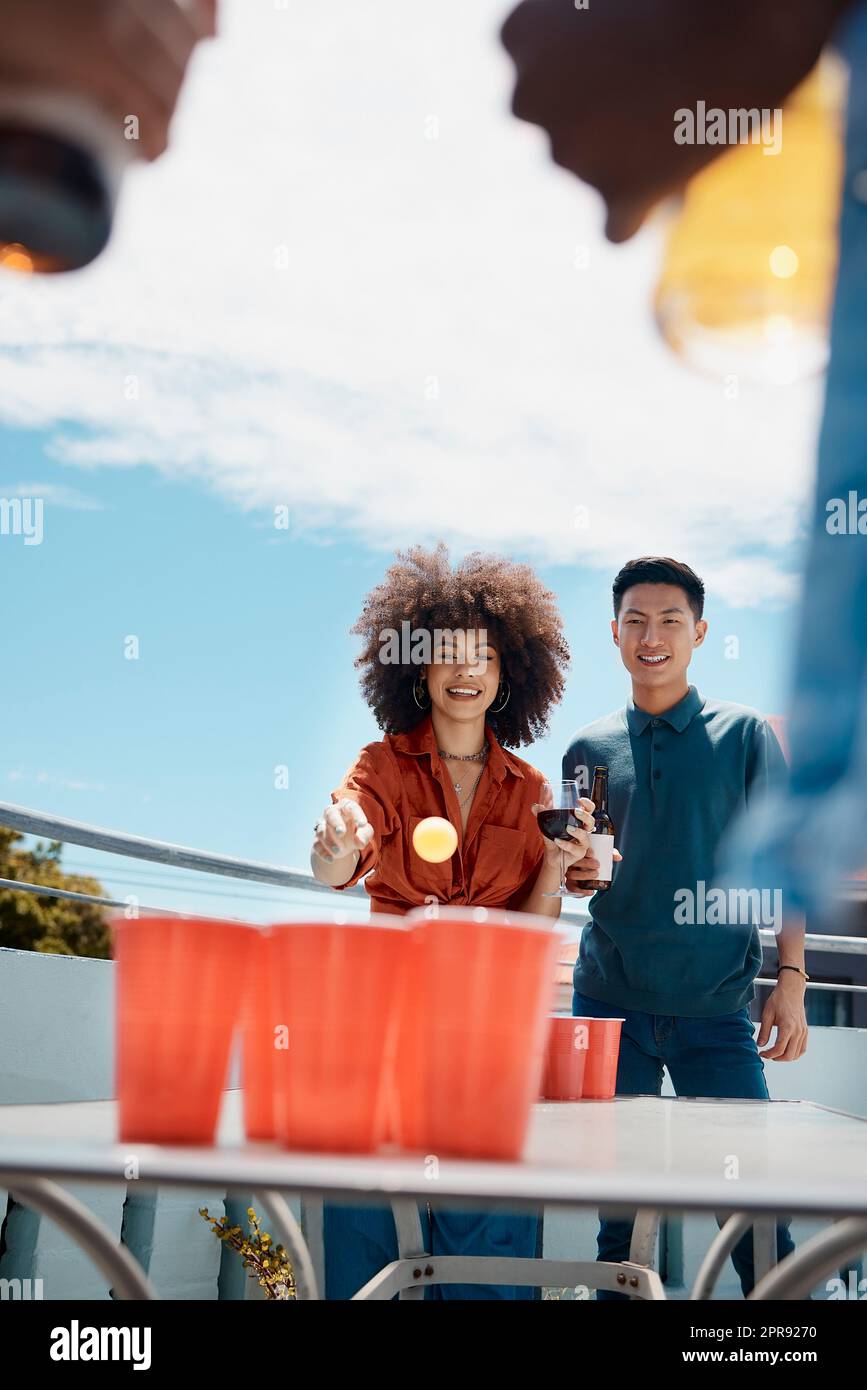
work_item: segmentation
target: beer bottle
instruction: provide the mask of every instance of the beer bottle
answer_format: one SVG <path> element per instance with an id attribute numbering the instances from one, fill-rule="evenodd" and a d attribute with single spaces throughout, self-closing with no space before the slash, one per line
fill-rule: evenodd
<path id="1" fill-rule="evenodd" d="M 615 827 L 608 813 L 608 766 L 596 765 L 594 771 L 591 798 L 594 803 L 594 830 L 590 836 L 591 852 L 600 864 L 598 879 L 581 883 L 583 888 L 603 892 L 610 888 L 613 869 L 613 856 Z"/>

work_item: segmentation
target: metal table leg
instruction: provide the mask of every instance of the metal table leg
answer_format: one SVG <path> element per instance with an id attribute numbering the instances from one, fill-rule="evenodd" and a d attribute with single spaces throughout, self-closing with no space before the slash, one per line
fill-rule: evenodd
<path id="1" fill-rule="evenodd" d="M 409 1199 L 397 1199 L 392 1201 L 391 1207 L 396 1229 L 399 1257 L 401 1261 L 416 1261 L 426 1269 L 430 1258 L 425 1249 L 417 1201 Z M 424 1301 L 424 1285 L 414 1284 L 404 1288 L 399 1293 L 399 1301 Z"/>
<path id="2" fill-rule="evenodd" d="M 417 1202 L 412 1199 L 394 1199 L 391 1204 L 397 1234 L 399 1258 L 383 1268 L 352 1297 L 358 1301 L 388 1301 L 397 1294 L 401 1300 L 423 1300 L 425 1286 L 442 1283 L 497 1284 L 548 1287 L 576 1287 L 580 1285 L 627 1293 L 636 1300 L 665 1301 L 666 1295 L 659 1276 L 651 1267 L 661 1214 L 648 1208 L 637 1213 L 628 1261 L 616 1263 L 473 1256 L 433 1256 L 425 1250 Z"/>
<path id="3" fill-rule="evenodd" d="M 812 1237 L 773 1268 L 754 1288 L 749 1298 L 756 1301 L 804 1299 L 819 1280 L 836 1270 L 842 1261 L 859 1255 L 867 1249 L 867 1220 L 859 1217 L 844 1219 Z"/>
<path id="4" fill-rule="evenodd" d="M 758 1284 L 777 1264 L 777 1249 L 776 1216 L 758 1215 L 753 1220 L 753 1240 L 754 1284 Z"/>
<path id="5" fill-rule="evenodd" d="M 705 1255 L 689 1296 L 690 1300 L 706 1300 L 710 1298 L 726 1261 L 735 1245 L 748 1230 L 753 1223 L 753 1217 L 748 1214 L 734 1214 L 726 1221 L 717 1234 Z"/>
<path id="6" fill-rule="evenodd" d="M 108 1281 L 117 1300 L 156 1300 L 158 1295 L 133 1256 L 82 1203 L 49 1180 L 33 1177 L 21 1180 L 14 1176 L 8 1180 L 8 1189 L 16 1201 L 49 1218 L 77 1243 Z"/>
<path id="7" fill-rule="evenodd" d="M 429 1284 L 456 1283 L 556 1287 L 574 1287 L 583 1283 L 589 1288 L 600 1288 L 629 1293 L 633 1298 L 651 1301 L 666 1301 L 665 1290 L 657 1273 L 641 1265 L 624 1262 L 618 1263 L 564 1261 L 508 1257 L 456 1256 L 426 1256 L 421 1259 L 400 1259 L 386 1266 L 352 1297 L 357 1301 L 387 1300 L 404 1290 L 422 1290 Z"/>
<path id="8" fill-rule="evenodd" d="M 653 1264 L 656 1244 L 660 1222 L 660 1213 L 652 1209 L 641 1209 L 636 1214 L 630 1246 L 629 1263 L 638 1264 L 651 1268 Z"/>
<path id="9" fill-rule="evenodd" d="M 301 1300 L 318 1300 L 320 1296 L 312 1259 L 300 1227 L 285 1198 L 275 1190 L 261 1190 L 258 1194 L 258 1199 L 281 1239 L 294 1270 L 296 1287 L 296 1299 Z"/>
<path id="10" fill-rule="evenodd" d="M 323 1198 L 310 1194 L 302 1196 L 300 1206 L 301 1210 L 300 1221 L 302 1233 L 312 1260 L 317 1287 L 320 1292 L 320 1298 L 326 1298 L 325 1254 L 324 1241 L 324 1211 L 325 1203 Z"/>

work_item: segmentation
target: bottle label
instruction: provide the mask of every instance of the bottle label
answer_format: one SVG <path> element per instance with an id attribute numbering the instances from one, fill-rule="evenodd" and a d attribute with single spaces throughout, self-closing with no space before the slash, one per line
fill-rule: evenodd
<path id="1" fill-rule="evenodd" d="M 614 836 L 605 834 L 591 833 L 590 838 L 590 845 L 592 853 L 598 861 L 600 866 L 598 872 L 595 876 L 598 881 L 610 882 L 612 878 L 613 864 Z"/>

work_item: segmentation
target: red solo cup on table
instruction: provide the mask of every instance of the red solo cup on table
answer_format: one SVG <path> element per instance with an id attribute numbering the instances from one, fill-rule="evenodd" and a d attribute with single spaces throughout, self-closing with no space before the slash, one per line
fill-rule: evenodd
<path id="1" fill-rule="evenodd" d="M 396 1015 L 403 963 L 410 935 L 402 917 L 376 916 L 356 922 L 337 912 L 322 920 L 301 919 L 272 926 L 267 935 L 270 970 L 273 981 L 276 1037 L 284 1030 L 288 1047 L 275 1050 L 275 1127 L 277 1140 L 289 1148 L 325 1151 L 372 1152 L 385 1138 L 386 1100 L 386 1059 Z"/>
<path id="2" fill-rule="evenodd" d="M 615 1094 L 622 1022 L 623 1018 L 576 1018 L 572 1020 L 589 1026 L 589 1047 L 586 1060 L 583 1090 L 583 1099 L 611 1099 Z"/>
<path id="3" fill-rule="evenodd" d="M 424 939 L 411 913 L 406 919 L 409 938 L 398 994 L 395 1026 L 387 1060 L 387 1096 L 386 1139 L 409 1151 L 426 1147 L 426 1116 L 424 1076 L 424 1051 L 427 1035 L 426 1013 Z"/>
<path id="4" fill-rule="evenodd" d="M 541 1095 L 544 1100 L 576 1101 L 582 1098 L 586 1061 L 589 1045 L 589 1031 L 585 1020 L 557 1015 L 550 1017 L 547 1049 L 542 1084 Z"/>
<path id="5" fill-rule="evenodd" d="M 241 1060 L 243 1110 L 245 1133 L 249 1140 L 273 1140 L 276 1136 L 275 1116 L 276 1068 L 279 1058 L 286 1053 L 280 1047 L 285 1040 L 277 1031 L 274 984 L 271 971 L 268 937 L 269 929 L 265 926 L 255 933 L 255 962 L 243 1002 Z"/>
<path id="6" fill-rule="evenodd" d="M 436 1154 L 513 1160 L 521 1157 L 532 1107 L 539 1093 L 560 936 L 549 918 L 470 907 L 416 909 L 407 916 L 417 940 L 413 981 L 398 1040 L 398 1056 L 405 1049 L 408 1062 L 397 1067 L 397 1110 L 401 1120 L 400 1141 Z"/>
<path id="7" fill-rule="evenodd" d="M 116 965 L 116 1087 L 119 1110 L 119 1139 L 184 1144 L 213 1143 L 234 1038 L 254 956 L 255 928 L 238 922 L 167 916 L 112 920 L 113 954 Z"/>

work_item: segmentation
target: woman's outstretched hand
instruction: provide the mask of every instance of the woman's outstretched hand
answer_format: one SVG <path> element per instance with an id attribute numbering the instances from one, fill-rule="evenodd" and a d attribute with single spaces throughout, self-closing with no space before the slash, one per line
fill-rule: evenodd
<path id="1" fill-rule="evenodd" d="M 330 864 L 360 852 L 372 839 L 374 831 L 359 804 L 346 798 L 327 807 L 316 826 L 311 855 Z"/>

